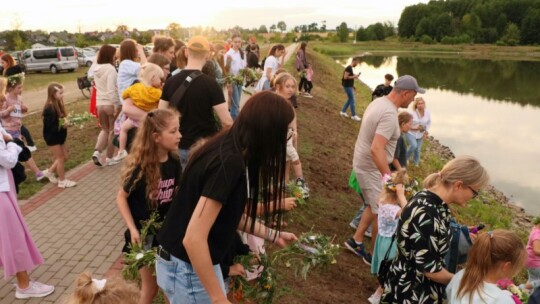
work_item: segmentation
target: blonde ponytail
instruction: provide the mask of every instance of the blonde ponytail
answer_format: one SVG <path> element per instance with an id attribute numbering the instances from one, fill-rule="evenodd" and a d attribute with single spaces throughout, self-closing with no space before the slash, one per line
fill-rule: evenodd
<path id="1" fill-rule="evenodd" d="M 428 189 L 438 185 L 448 186 L 458 181 L 460 181 L 467 185 L 481 188 L 487 185 L 489 181 L 489 177 L 487 171 L 485 170 L 477 159 L 471 156 L 463 155 L 464 156 L 459 156 L 451 160 L 444 166 L 440 172 L 431 174 L 424 179 L 423 186 Z"/>

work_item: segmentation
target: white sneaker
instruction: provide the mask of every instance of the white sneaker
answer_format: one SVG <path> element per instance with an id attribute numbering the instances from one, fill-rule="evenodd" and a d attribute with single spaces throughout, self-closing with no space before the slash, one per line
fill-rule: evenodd
<path id="1" fill-rule="evenodd" d="M 99 167 L 103 166 L 103 165 L 100 160 L 100 155 L 99 151 L 95 150 L 92 156 L 92 159 L 95 165 Z"/>
<path id="2" fill-rule="evenodd" d="M 361 118 L 356 115 L 355 115 L 351 117 L 351 119 L 357 121 L 361 121 Z"/>
<path id="3" fill-rule="evenodd" d="M 16 290 L 15 297 L 18 299 L 26 299 L 31 298 L 44 297 L 53 293 L 55 289 L 54 286 L 32 281 L 31 280 L 29 287 L 25 289 L 21 289 L 16 284 Z"/>
<path id="4" fill-rule="evenodd" d="M 128 154 L 126 150 L 121 150 L 123 151 L 119 151 L 117 155 L 114 158 L 114 160 L 118 161 L 118 162 L 125 158 Z"/>
<path id="5" fill-rule="evenodd" d="M 121 162 L 122 161 L 115 158 L 106 158 L 105 165 L 108 166 L 112 166 L 117 164 Z"/>
<path id="6" fill-rule="evenodd" d="M 374 304 L 379 304 L 379 303 L 381 299 L 381 295 L 378 295 L 375 291 L 375 293 L 371 295 L 368 299 L 369 303 Z"/>
<path id="7" fill-rule="evenodd" d="M 339 112 L 340 116 L 348 118 L 350 116 L 348 114 L 344 112 L 340 112 L 340 114 Z"/>
<path id="8" fill-rule="evenodd" d="M 27 147 L 31 153 L 32 152 L 33 152 L 37 150 L 37 147 L 35 146 L 27 146 Z"/>
<path id="9" fill-rule="evenodd" d="M 45 176 L 51 183 L 56 184 L 58 183 L 58 179 L 55 177 L 54 173 L 48 171 L 48 169 L 42 171 L 43 176 Z"/>
<path id="10" fill-rule="evenodd" d="M 78 184 L 74 181 L 68 180 L 69 179 L 66 179 L 58 181 L 58 187 L 63 189 L 68 188 L 74 187 Z"/>

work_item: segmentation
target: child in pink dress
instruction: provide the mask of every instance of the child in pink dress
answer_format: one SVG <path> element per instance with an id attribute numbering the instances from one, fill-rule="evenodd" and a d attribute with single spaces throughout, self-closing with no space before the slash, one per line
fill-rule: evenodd
<path id="1" fill-rule="evenodd" d="M 10 169 L 15 166 L 18 160 L 18 156 L 22 149 L 16 144 L 11 142 L 12 137 L 0 126 L 0 267 L 4 267 L 4 278 L 7 279 L 15 274 L 17 283 L 15 297 L 18 299 L 25 299 L 33 297 L 44 297 L 50 294 L 54 291 L 54 287 L 30 280 L 28 272 L 33 270 L 37 266 L 43 263 L 43 259 L 31 237 L 23 217 L 18 206 L 13 177 Z"/>

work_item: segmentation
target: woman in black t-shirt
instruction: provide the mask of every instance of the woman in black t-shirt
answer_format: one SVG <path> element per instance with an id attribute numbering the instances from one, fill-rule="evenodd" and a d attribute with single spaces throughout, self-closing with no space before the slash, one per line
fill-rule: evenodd
<path id="1" fill-rule="evenodd" d="M 159 109 L 148 113 L 137 133 L 130 153 L 124 161 L 124 166 L 122 172 L 122 188 L 118 191 L 117 204 L 120 212 L 128 228 L 125 234 L 126 242 L 123 251 L 129 252 L 131 245 L 135 243 L 146 249 L 157 246 L 152 237 L 141 240 L 140 231 L 142 227 L 141 221 L 148 220 L 153 212 L 157 210 L 162 221 L 165 216 L 178 186 L 181 169 L 177 148 L 180 138 L 178 115 L 171 110 Z M 150 304 L 157 293 L 158 289 L 153 269 L 142 267 L 139 271 L 141 278 L 141 302 Z"/>
<path id="2" fill-rule="evenodd" d="M 286 153 L 287 131 L 294 117 L 293 108 L 285 99 L 272 92 L 262 92 L 255 95 L 248 100 L 231 128 L 223 131 L 212 138 L 190 157 L 180 185 L 180 191 L 175 197 L 158 237 L 161 246 L 158 250 L 158 258 L 156 269 L 158 284 L 165 292 L 172 303 L 228 303 L 225 293 L 223 279 L 219 265 L 223 260 L 230 247 L 237 229 L 243 230 L 276 243 L 283 247 L 287 242 L 296 240 L 296 236 L 290 233 L 277 231 L 266 227 L 255 220 L 257 212 L 258 200 L 264 207 L 263 217 L 266 222 L 272 222 L 270 210 L 279 210 L 284 188 L 284 177 Z M 282 223 L 278 217 L 277 223 Z"/>

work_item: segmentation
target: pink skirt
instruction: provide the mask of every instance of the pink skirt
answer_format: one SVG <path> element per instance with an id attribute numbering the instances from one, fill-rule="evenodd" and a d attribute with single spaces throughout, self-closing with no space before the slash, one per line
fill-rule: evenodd
<path id="1" fill-rule="evenodd" d="M 11 170 L 8 170 L 8 177 L 11 192 L 0 192 L 0 267 L 4 267 L 4 278 L 7 279 L 19 272 L 25 271 L 30 272 L 37 266 L 43 264 L 44 261 L 33 240 L 18 206 L 17 201 L 14 182 Z"/>

